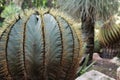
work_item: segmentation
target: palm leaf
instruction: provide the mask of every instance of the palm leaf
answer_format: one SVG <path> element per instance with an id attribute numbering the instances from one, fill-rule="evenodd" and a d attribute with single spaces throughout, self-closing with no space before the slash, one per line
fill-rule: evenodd
<path id="1" fill-rule="evenodd" d="M 78 19 L 82 16 L 80 16 L 83 11 L 89 15 L 90 15 L 89 11 L 88 11 L 90 7 L 93 7 L 95 12 L 97 15 L 94 15 L 98 17 L 96 18 L 99 18 L 103 20 L 108 20 L 108 19 L 111 15 L 116 14 L 117 11 L 118 13 L 119 4 L 119 0 L 69 0 L 65 1 L 67 0 L 62 0 L 61 3 L 60 7 L 63 11 L 64 10 L 76 18 Z"/>

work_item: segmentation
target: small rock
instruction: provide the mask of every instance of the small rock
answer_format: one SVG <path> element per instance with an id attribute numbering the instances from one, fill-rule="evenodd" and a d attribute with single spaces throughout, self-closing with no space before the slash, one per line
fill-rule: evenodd
<path id="1" fill-rule="evenodd" d="M 120 66 L 117 70 L 117 80 L 120 80 Z"/>
<path id="2" fill-rule="evenodd" d="M 109 71 L 113 70 L 111 69 L 113 68 L 109 68 Z"/>
<path id="3" fill-rule="evenodd" d="M 120 59 L 118 57 L 114 57 L 114 58 L 110 60 L 110 62 L 115 63 L 115 64 L 120 66 Z"/>
<path id="4" fill-rule="evenodd" d="M 100 72 L 95 70 L 90 70 L 92 71 L 87 72 L 76 79 L 74 80 L 116 80 L 112 78 L 111 78 L 108 76 Z"/>
<path id="5" fill-rule="evenodd" d="M 102 60 L 102 59 L 99 55 L 98 53 L 94 53 L 93 56 L 93 61 Z"/>

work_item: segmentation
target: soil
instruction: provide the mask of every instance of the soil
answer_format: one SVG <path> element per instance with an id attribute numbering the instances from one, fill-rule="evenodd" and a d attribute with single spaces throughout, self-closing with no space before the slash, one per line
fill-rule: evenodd
<path id="1" fill-rule="evenodd" d="M 117 69 L 119 66 L 114 63 L 113 64 L 110 60 L 112 59 L 108 59 L 98 58 L 98 61 L 96 58 L 96 62 L 92 67 L 92 69 L 99 71 L 102 73 L 103 73 L 109 76 L 110 77 L 114 78 L 114 79 L 118 78 L 116 76 Z"/>
<path id="2" fill-rule="evenodd" d="M 116 78 L 116 73 L 118 66 L 116 64 L 108 62 L 109 61 L 97 61 L 93 66 L 92 68 L 95 70 L 99 71 L 109 76 L 110 77 L 117 79 Z"/>

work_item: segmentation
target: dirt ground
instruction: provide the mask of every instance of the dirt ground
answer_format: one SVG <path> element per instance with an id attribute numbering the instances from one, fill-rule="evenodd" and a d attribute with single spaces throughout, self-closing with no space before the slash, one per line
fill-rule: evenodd
<path id="1" fill-rule="evenodd" d="M 116 73 L 118 66 L 116 64 L 105 61 L 97 61 L 93 66 L 92 68 L 95 70 L 99 71 L 111 77 L 116 79 Z"/>
<path id="2" fill-rule="evenodd" d="M 114 78 L 115 79 L 116 79 L 116 75 L 117 69 L 119 66 L 114 63 L 113 64 L 110 60 L 112 59 L 105 59 L 101 58 L 98 56 L 97 55 L 96 62 L 92 67 L 92 69 L 99 71 L 109 76 L 110 77 Z"/>

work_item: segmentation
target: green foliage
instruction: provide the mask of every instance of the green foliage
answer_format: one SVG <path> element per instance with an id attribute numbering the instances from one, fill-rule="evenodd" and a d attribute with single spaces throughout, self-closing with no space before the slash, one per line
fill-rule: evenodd
<path id="1" fill-rule="evenodd" d="M 101 48 L 102 48 L 99 40 L 95 40 L 94 45 L 94 52 L 100 53 Z"/>
<path id="2" fill-rule="evenodd" d="M 4 4 L 5 6 L 5 0 L 0 0 L 0 27 L 2 27 L 3 21 L 3 17 L 2 19 L 1 14 L 5 7 Z"/>
<path id="3" fill-rule="evenodd" d="M 89 59 L 89 54 L 88 54 L 85 59 L 84 63 L 83 64 L 79 69 L 78 72 L 78 76 L 79 76 L 83 74 L 89 70 L 90 70 L 90 69 L 93 65 L 95 62 L 95 61 L 88 65 L 87 66 Z"/>
<path id="4" fill-rule="evenodd" d="M 56 5 L 56 1 L 54 0 L 25 0 L 22 7 L 24 8 L 22 9 L 29 8 L 33 8 L 44 7 L 42 8 L 51 7 L 55 7 Z"/>
<path id="5" fill-rule="evenodd" d="M 0 22 L 0 26 L 1 28 L 3 23 L 1 22 Z"/>
<path id="6" fill-rule="evenodd" d="M 46 7 L 47 0 L 42 0 L 42 6 L 45 7 Z"/>
<path id="7" fill-rule="evenodd" d="M 2 27 L 3 23 L 4 22 L 0 22 L 0 27 Z"/>
<path id="8" fill-rule="evenodd" d="M 33 3 L 34 7 L 46 7 L 47 0 L 33 0 Z"/>
<path id="9" fill-rule="evenodd" d="M 58 14 L 53 13 L 57 10 L 46 10 L 42 9 L 44 10 L 37 10 L 33 11 L 33 10 L 26 11 L 22 13 L 17 17 L 14 20 L 10 21 L 7 27 L 0 37 L 0 67 L 0 80 L 50 80 L 74 80 L 77 74 L 76 73 L 79 66 L 80 56 L 81 43 L 75 31 L 74 30 L 72 21 L 69 22 L 70 19 L 68 19 L 65 17 L 59 14 L 59 12 L 55 12 Z"/>
<path id="10" fill-rule="evenodd" d="M 0 0 L 0 7 L 4 7 L 5 1 L 6 0 Z"/>
<path id="11" fill-rule="evenodd" d="M 6 18 L 13 16 L 20 12 L 22 10 L 20 8 L 13 4 L 9 4 L 11 5 L 6 6 L 4 10 L 1 15 L 1 17 Z"/>

